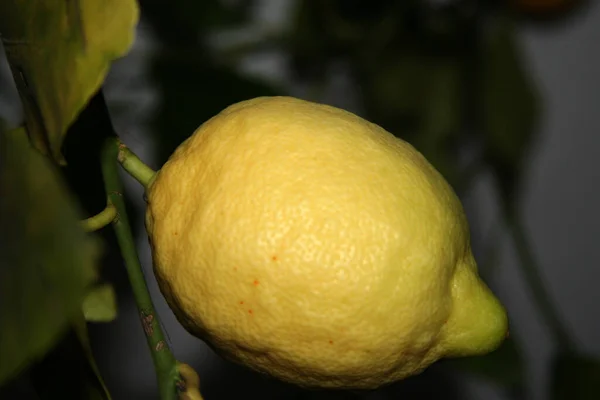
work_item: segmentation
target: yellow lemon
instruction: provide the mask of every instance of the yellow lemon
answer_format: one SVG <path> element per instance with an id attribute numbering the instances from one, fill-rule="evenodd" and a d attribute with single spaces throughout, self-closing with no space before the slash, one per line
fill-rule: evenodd
<path id="1" fill-rule="evenodd" d="M 480 279 L 470 247 L 468 225 L 461 203 L 447 182 L 415 148 L 376 125 L 338 108 L 287 97 L 262 97 L 234 104 L 206 122 L 174 152 L 148 189 L 146 222 L 153 254 L 155 274 L 165 298 L 183 326 L 228 359 L 289 382 L 308 387 L 343 388 L 375 388 L 419 372 L 441 357 L 482 354 L 495 349 L 507 335 L 507 316 L 501 304 Z"/>

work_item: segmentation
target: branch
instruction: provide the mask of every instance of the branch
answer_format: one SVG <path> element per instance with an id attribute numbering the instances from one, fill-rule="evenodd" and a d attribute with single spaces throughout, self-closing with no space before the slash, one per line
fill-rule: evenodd
<path id="1" fill-rule="evenodd" d="M 160 396 L 162 400 L 174 400 L 178 398 L 178 392 L 177 388 L 181 380 L 177 368 L 177 363 L 166 341 L 156 312 L 153 305 L 144 277 L 134 241 L 122 196 L 123 191 L 117 163 L 121 148 L 119 140 L 115 137 L 110 137 L 104 144 L 101 155 L 102 171 L 106 192 L 110 202 L 115 206 L 117 213 L 114 223 L 114 228 L 124 261 L 142 324 L 151 353 L 157 375 Z M 147 171 L 139 176 L 148 177 Z"/>
<path id="2" fill-rule="evenodd" d="M 110 202 L 110 199 L 108 199 L 106 208 L 96 215 L 88 218 L 82 221 L 81 222 L 83 229 L 87 232 L 93 232 L 99 230 L 104 227 L 108 225 L 116 219 L 117 213 L 116 207 Z"/>
<path id="3" fill-rule="evenodd" d="M 138 158 L 134 153 L 129 150 L 126 145 L 122 143 L 117 139 L 118 152 L 117 159 L 126 172 L 130 175 L 146 188 L 149 186 L 156 172 L 149 167 Z"/>

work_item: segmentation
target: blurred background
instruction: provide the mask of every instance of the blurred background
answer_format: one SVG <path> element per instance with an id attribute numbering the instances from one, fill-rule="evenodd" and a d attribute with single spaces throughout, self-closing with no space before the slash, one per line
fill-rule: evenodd
<path id="1" fill-rule="evenodd" d="M 179 326 L 154 283 L 149 249 L 143 226 L 144 201 L 142 187 L 125 175 L 131 212 L 146 277 L 176 357 L 197 369 L 206 400 L 254 397 L 265 399 L 552 399 L 556 356 L 568 353 L 600 358 L 599 273 L 600 201 L 600 169 L 594 164 L 600 148 L 600 41 L 600 4 L 574 0 L 374 0 L 369 2 L 356 0 L 173 0 L 169 2 L 145 0 L 140 3 L 142 14 L 133 51 L 113 65 L 103 90 L 115 126 L 123 141 L 153 168 L 159 169 L 175 148 L 203 122 L 232 103 L 263 95 L 289 95 L 346 108 L 376 123 L 416 146 L 444 174 L 463 200 L 471 225 L 474 250 L 483 276 L 507 307 L 511 322 L 511 341 L 507 348 L 478 364 L 440 362 L 418 376 L 371 393 L 304 391 L 258 375 L 224 361 Z M 125 273 L 111 232 L 102 232 L 107 244 L 102 273 L 118 289 L 119 317 L 112 323 L 91 325 L 91 340 L 99 367 L 115 399 L 158 399 L 154 372 Z M 14 126 L 23 116 L 6 61 L 3 57 L 0 72 L 0 117 Z M 95 189 L 78 193 L 85 210 L 91 214 L 101 209 L 104 199 Z M 77 136 L 67 140 L 66 149 L 76 146 Z M 69 176 L 76 186 L 82 176 Z"/>

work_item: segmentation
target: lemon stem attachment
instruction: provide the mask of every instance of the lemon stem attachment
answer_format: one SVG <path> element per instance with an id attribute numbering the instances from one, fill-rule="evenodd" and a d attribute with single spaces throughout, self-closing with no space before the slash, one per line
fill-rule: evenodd
<path id="1" fill-rule="evenodd" d="M 532 247 L 524 226 L 515 209 L 506 212 L 506 222 L 514 243 L 517 254 L 520 261 L 525 280 L 529 286 L 539 309 L 547 325 L 551 330 L 560 349 L 564 351 L 571 351 L 575 350 L 575 346 L 564 326 L 553 304 L 549 293 L 543 284 L 540 274 L 540 268 L 532 251 Z"/>
<path id="2" fill-rule="evenodd" d="M 147 189 L 156 172 L 147 165 L 124 144 L 117 139 L 118 152 L 117 159 L 125 171 L 135 179 Z"/>
<path id="3" fill-rule="evenodd" d="M 113 222 L 117 216 L 117 210 L 115 206 L 111 202 L 108 198 L 107 205 L 104 210 L 97 214 L 82 221 L 81 222 L 83 229 L 87 232 L 93 232 L 99 230 Z"/>
<path id="4" fill-rule="evenodd" d="M 186 364 L 182 363 L 178 363 L 178 371 L 181 377 L 181 379 L 178 384 L 178 388 L 180 395 L 180 400 L 204 400 L 200 393 L 199 386 L 200 383 L 198 375 L 192 367 Z"/>
<path id="5" fill-rule="evenodd" d="M 113 224 L 117 239 L 125 264 L 128 276 L 133 292 L 139 315 L 155 367 L 161 400 L 174 400 L 178 398 L 177 383 L 180 379 L 177 369 L 177 363 L 165 339 L 158 316 L 153 305 L 142 270 L 126 211 L 123 195 L 122 183 L 118 171 L 117 159 L 122 165 L 123 163 L 120 158 L 124 148 L 116 137 L 110 137 L 103 146 L 101 155 L 102 173 L 109 204 L 113 204 L 117 214 Z M 143 172 L 139 176 L 143 181 L 148 178 L 148 169 L 138 168 L 139 166 L 132 169 Z"/>

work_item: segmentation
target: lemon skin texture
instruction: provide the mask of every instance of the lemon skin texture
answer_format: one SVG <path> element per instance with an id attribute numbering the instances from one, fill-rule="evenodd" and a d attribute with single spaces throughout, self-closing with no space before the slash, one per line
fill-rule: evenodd
<path id="1" fill-rule="evenodd" d="M 224 357 L 255 370 L 304 387 L 359 389 L 373 389 L 418 373 L 442 357 L 484 354 L 495 349 L 507 335 L 506 311 L 478 275 L 469 240 L 469 227 L 460 201 L 443 177 L 415 148 L 376 125 L 341 109 L 288 97 L 261 97 L 232 105 L 200 126 L 174 153 L 158 173 L 147 191 L 146 225 L 153 254 L 155 274 L 164 297 L 182 325 Z"/>

